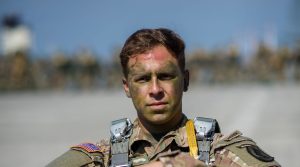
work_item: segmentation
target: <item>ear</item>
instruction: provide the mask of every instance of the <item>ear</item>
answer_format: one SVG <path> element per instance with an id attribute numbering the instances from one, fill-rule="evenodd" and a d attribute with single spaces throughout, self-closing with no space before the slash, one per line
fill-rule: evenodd
<path id="1" fill-rule="evenodd" d="M 123 86 L 123 88 L 128 98 L 132 98 L 131 97 L 128 84 L 127 80 L 124 76 L 122 80 Z"/>
<path id="2" fill-rule="evenodd" d="M 184 72 L 184 91 L 185 93 L 188 89 L 189 85 L 189 72 L 190 71 L 186 70 Z"/>

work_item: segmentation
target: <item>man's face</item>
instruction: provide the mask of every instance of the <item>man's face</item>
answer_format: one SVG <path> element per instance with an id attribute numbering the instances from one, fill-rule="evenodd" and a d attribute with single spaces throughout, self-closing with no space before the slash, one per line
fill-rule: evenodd
<path id="1" fill-rule="evenodd" d="M 165 47 L 160 45 L 145 53 L 136 55 L 130 58 L 127 66 L 128 70 L 128 74 L 127 78 L 123 80 L 124 89 L 128 97 L 131 97 L 138 114 L 139 120 L 152 124 L 165 124 L 177 117 L 181 117 L 182 107 L 182 95 L 184 88 L 184 79 L 187 74 L 183 74 L 179 66 L 177 61 Z"/>

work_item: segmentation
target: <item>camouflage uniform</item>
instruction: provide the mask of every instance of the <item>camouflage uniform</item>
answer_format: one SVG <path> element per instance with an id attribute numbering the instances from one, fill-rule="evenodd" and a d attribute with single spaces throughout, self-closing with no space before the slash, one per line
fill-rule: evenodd
<path id="1" fill-rule="evenodd" d="M 158 141 L 150 134 L 141 128 L 139 120 L 137 118 L 133 124 L 133 132 L 129 141 L 129 157 L 132 162 L 132 166 L 136 166 L 149 163 L 149 162 L 160 161 L 167 167 L 196 166 L 207 166 L 201 161 L 195 159 L 189 155 L 189 148 L 185 124 L 188 120 L 185 116 L 181 122 L 176 128 L 165 135 Z M 280 166 L 274 159 L 263 152 L 257 147 L 254 141 L 247 137 L 243 137 L 240 132 L 236 131 L 228 136 L 223 136 L 222 134 L 218 133 L 214 135 L 214 139 L 211 145 L 210 158 L 210 163 L 208 166 L 222 167 L 258 167 L 262 166 L 267 167 L 276 166 Z M 103 166 L 108 167 L 110 163 L 110 146 L 109 142 L 104 140 L 96 145 L 92 145 L 92 148 L 85 148 L 82 144 L 71 148 L 70 150 L 50 163 L 47 167 L 62 166 L 82 166 L 86 167 L 93 166 Z"/>

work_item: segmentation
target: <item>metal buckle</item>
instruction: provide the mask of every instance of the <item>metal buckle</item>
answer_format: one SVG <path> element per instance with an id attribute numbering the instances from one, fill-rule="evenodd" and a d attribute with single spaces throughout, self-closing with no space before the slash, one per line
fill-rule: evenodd
<path id="1" fill-rule="evenodd" d="M 205 139 L 208 140 L 213 138 L 215 128 L 214 125 L 215 124 L 213 120 L 211 119 L 199 117 L 196 117 L 194 120 L 194 122 L 196 133 L 197 140 L 201 140 Z"/>
<path id="2" fill-rule="evenodd" d="M 115 120 L 117 121 L 112 121 L 112 124 L 110 129 L 111 137 L 112 142 L 119 142 L 125 139 L 129 138 L 132 132 L 132 125 L 131 121 L 127 118 L 122 118 L 124 119 Z"/>

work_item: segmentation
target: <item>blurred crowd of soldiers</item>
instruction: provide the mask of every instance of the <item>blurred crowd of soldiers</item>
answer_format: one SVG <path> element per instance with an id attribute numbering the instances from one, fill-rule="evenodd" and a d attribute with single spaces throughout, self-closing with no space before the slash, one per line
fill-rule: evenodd
<path id="1" fill-rule="evenodd" d="M 21 90 L 43 90 L 47 89 L 66 90 L 77 90 L 86 89 L 88 90 L 102 88 L 119 88 L 121 84 L 121 69 L 118 58 L 118 53 L 114 54 L 111 61 L 104 63 L 100 60 L 98 56 L 87 50 L 83 50 L 73 55 L 67 55 L 62 52 L 58 52 L 47 58 L 33 58 L 28 54 L 24 52 L 18 52 L 11 55 L 0 55 L 0 91 Z M 186 56 L 187 65 L 190 71 L 191 84 L 216 84 L 239 83 L 271 83 L 275 82 L 286 83 L 300 83 L 300 47 L 294 49 L 284 48 L 280 48 L 276 50 L 270 48 L 262 43 L 246 63 L 240 53 L 238 48 L 232 47 L 222 50 L 217 50 L 209 52 L 200 49 Z"/>
<path id="2" fill-rule="evenodd" d="M 231 83 L 272 83 L 276 82 L 285 83 L 300 83 L 300 47 L 293 49 L 286 47 L 277 49 L 273 49 L 262 43 L 261 43 L 252 55 L 247 59 L 240 54 L 238 48 L 232 46 L 224 50 L 218 50 L 208 53 L 200 50 L 188 56 L 188 61 L 187 62 L 190 70 L 192 83 L 224 83 L 222 84 Z"/>

